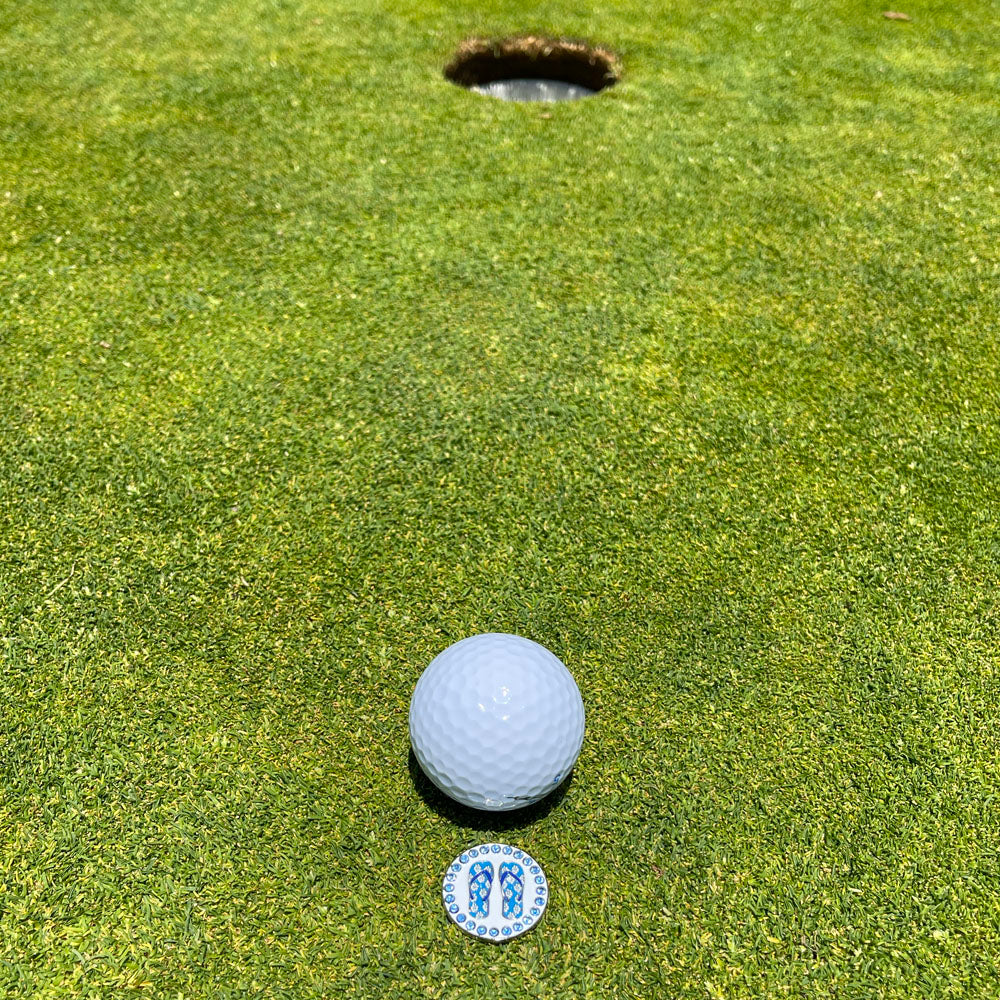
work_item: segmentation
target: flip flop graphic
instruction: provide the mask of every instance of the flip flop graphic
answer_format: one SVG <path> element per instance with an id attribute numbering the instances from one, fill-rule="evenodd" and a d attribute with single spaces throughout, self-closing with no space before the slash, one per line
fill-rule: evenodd
<path id="1" fill-rule="evenodd" d="M 469 903 L 470 915 L 475 918 L 481 918 L 489 916 L 489 898 L 493 882 L 494 870 L 492 863 L 488 862 L 477 862 L 471 866 L 468 877 Z"/>
<path id="2" fill-rule="evenodd" d="M 513 919 L 521 917 L 523 912 L 523 870 L 520 865 L 512 862 L 506 862 L 500 865 L 499 877 L 502 896 L 502 914 L 505 919 Z"/>

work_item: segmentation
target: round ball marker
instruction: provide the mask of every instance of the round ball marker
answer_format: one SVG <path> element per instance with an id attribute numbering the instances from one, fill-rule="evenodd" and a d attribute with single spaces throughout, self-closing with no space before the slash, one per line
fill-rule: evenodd
<path id="1" fill-rule="evenodd" d="M 442 895 L 445 911 L 453 923 L 475 938 L 494 943 L 503 943 L 531 930 L 542 917 L 548 902 L 548 884 L 540 864 L 524 851 L 507 844 L 487 843 L 477 845 L 464 851 L 449 865 L 443 880 Z"/>

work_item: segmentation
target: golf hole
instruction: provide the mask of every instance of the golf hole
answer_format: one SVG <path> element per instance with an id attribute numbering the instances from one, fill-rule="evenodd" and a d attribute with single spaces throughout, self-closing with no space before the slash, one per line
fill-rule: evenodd
<path id="1" fill-rule="evenodd" d="M 498 40 L 470 39 L 462 43 L 451 62 L 445 67 L 444 76 L 452 82 L 481 94 L 508 101 L 553 103 L 591 96 L 615 84 L 620 76 L 618 60 L 609 50 L 574 41 L 531 36 L 523 36 Z"/>

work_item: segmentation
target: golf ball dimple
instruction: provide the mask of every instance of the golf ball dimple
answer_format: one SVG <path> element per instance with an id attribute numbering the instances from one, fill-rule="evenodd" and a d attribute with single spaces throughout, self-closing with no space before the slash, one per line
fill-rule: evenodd
<path id="1" fill-rule="evenodd" d="M 515 635 L 491 633 L 464 638 L 437 655 L 419 678 L 410 702 L 409 727 L 412 747 L 420 767 L 440 790 L 465 806 L 492 811 L 510 810 L 537 802 L 567 778 L 579 754 L 584 736 L 584 708 L 579 689 L 565 665 L 542 645 Z"/>

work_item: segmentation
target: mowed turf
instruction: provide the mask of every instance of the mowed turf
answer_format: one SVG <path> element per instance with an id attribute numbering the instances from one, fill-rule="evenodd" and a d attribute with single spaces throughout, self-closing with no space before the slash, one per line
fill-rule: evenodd
<path id="1" fill-rule="evenodd" d="M 280 2 L 28 0 L 0 14 L 0 994 L 12 997 L 302 998 L 341 997 L 987 998 L 1000 992 L 1000 646 L 1000 325 L 1000 15 L 993 2 L 907 2 L 903 23 L 862 2 L 533 4 Z M 421 669 L 450 642 L 477 631 L 515 631 L 548 645 L 575 673 L 589 714 L 583 754 L 566 795 L 526 816 L 478 817 L 446 807 L 408 763 L 407 700 Z M 501 104 L 446 83 L 440 71 L 464 37 L 541 31 L 609 45 L 623 60 L 622 84 L 592 100 L 551 107 Z M 496 836 L 525 847 L 545 865 L 553 896 L 542 926 L 503 949 L 474 943 L 445 921 L 439 898 L 442 869 L 463 846 Z"/>

